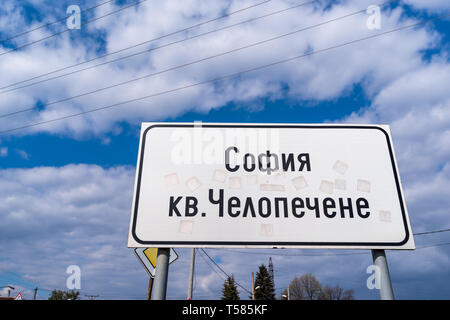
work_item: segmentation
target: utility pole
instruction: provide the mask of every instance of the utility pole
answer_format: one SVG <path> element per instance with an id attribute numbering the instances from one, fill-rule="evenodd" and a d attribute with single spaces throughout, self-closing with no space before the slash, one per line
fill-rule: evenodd
<path id="1" fill-rule="evenodd" d="M 37 286 L 34 290 L 34 293 L 33 300 L 37 300 L 36 299 L 38 289 Z"/>
<path id="2" fill-rule="evenodd" d="M 269 262 L 268 266 L 269 268 L 268 272 L 269 270 L 269 274 L 273 281 L 274 279 L 274 271 L 273 266 L 272 259 L 273 258 L 269 257 Z"/>
<path id="3" fill-rule="evenodd" d="M 254 277 L 254 273 L 253 271 L 251 275 L 252 285 L 252 300 L 255 300 L 255 288 Z"/>
<path id="4" fill-rule="evenodd" d="M 195 248 L 192 248 L 191 251 L 191 259 L 190 270 L 188 288 L 188 293 L 187 298 L 188 300 L 192 300 L 193 286 L 194 277 L 195 261 Z"/>
<path id="5" fill-rule="evenodd" d="M 148 286 L 147 295 L 146 299 L 149 300 L 151 300 L 151 296 L 153 284 L 153 277 L 150 277 Z"/>

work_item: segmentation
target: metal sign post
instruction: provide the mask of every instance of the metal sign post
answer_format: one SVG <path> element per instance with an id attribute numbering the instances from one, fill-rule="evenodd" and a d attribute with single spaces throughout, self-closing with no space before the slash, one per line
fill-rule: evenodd
<path id="1" fill-rule="evenodd" d="M 388 125 L 202 123 L 154 123 L 142 123 L 128 241 L 128 247 L 137 249 L 158 247 L 154 293 L 154 300 L 166 299 L 170 247 L 191 248 L 290 248 L 313 249 L 360 249 L 371 250 L 379 279 L 381 299 L 394 299 L 393 292 L 384 250 L 415 250 L 415 245 L 394 152 L 392 139 Z M 192 297 L 192 277 L 187 295 Z"/>
<path id="2" fill-rule="evenodd" d="M 153 292 L 153 300 L 166 300 L 167 283 L 168 275 L 169 262 L 170 252 L 170 248 L 158 248 L 157 260 L 155 273 L 155 278 Z"/>
<path id="3" fill-rule="evenodd" d="M 191 251 L 191 261 L 189 277 L 188 290 L 188 292 L 187 299 L 190 300 L 192 299 L 193 287 L 194 277 L 195 259 L 195 248 L 192 248 Z"/>
<path id="4" fill-rule="evenodd" d="M 394 300 L 394 296 L 388 266 L 386 258 L 385 251 L 383 250 L 372 250 L 372 254 L 374 265 L 378 267 L 380 271 L 379 275 L 380 277 L 380 287 L 379 291 L 381 300 Z"/>

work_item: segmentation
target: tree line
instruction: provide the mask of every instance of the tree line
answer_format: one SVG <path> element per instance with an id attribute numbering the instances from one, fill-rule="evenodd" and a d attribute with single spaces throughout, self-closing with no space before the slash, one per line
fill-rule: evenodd
<path id="1" fill-rule="evenodd" d="M 276 300 L 277 298 L 281 300 L 355 300 L 353 289 L 345 289 L 337 285 L 333 286 L 322 284 L 313 274 L 309 273 L 304 274 L 299 277 L 295 276 L 288 285 L 281 293 L 279 297 L 276 297 L 273 266 L 271 258 L 267 268 L 264 263 L 259 266 L 256 275 L 253 292 L 255 300 Z M 225 280 L 222 289 L 222 300 L 240 300 L 239 292 L 233 274 Z"/>

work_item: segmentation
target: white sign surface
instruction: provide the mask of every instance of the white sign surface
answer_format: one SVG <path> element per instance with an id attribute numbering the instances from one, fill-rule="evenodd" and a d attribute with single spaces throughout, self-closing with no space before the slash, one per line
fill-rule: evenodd
<path id="1" fill-rule="evenodd" d="M 415 247 L 395 159 L 389 127 L 384 125 L 336 125 L 187 123 L 143 123 L 142 127 L 128 243 L 128 247 L 238 247 L 291 248 L 404 249 L 414 249 Z"/>

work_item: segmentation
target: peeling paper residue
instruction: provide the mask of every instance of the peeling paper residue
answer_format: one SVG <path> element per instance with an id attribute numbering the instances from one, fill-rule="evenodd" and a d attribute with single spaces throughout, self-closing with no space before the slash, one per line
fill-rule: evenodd
<path id="1" fill-rule="evenodd" d="M 389 211 L 379 211 L 379 220 L 382 221 L 386 222 L 390 222 L 392 221 L 391 212 Z"/>
<path id="2" fill-rule="evenodd" d="M 242 182 L 240 177 L 230 177 L 229 180 L 229 188 L 232 189 L 240 189 L 242 186 Z"/>
<path id="3" fill-rule="evenodd" d="M 181 220 L 179 226 L 179 232 L 181 233 L 188 234 L 192 234 L 193 228 L 193 221 Z"/>
<path id="4" fill-rule="evenodd" d="M 274 177 L 277 180 L 284 180 L 286 178 L 286 174 L 283 170 L 282 172 L 277 172 Z"/>
<path id="5" fill-rule="evenodd" d="M 348 169 L 348 165 L 345 163 L 339 160 L 338 161 L 337 160 L 333 166 L 333 170 L 341 174 L 345 174 Z"/>
<path id="6" fill-rule="evenodd" d="M 333 192 L 334 186 L 333 182 L 324 180 L 323 179 L 320 185 L 320 191 L 324 192 L 325 193 L 331 194 Z"/>
<path id="7" fill-rule="evenodd" d="M 334 188 L 337 190 L 346 190 L 346 180 L 340 179 L 335 179 L 334 184 Z"/>
<path id="8" fill-rule="evenodd" d="M 187 180 L 186 184 L 188 188 L 192 191 L 193 191 L 199 188 L 201 184 L 199 180 L 195 177 L 193 177 L 188 180 Z"/>
<path id="9" fill-rule="evenodd" d="M 302 176 L 292 179 L 292 182 L 296 190 L 299 190 L 307 187 L 308 185 L 305 178 Z"/>
<path id="10" fill-rule="evenodd" d="M 213 180 L 215 181 L 224 183 L 226 180 L 227 173 L 225 171 L 221 170 L 215 170 L 213 176 Z"/>
<path id="11" fill-rule="evenodd" d="M 247 181 L 247 184 L 250 185 L 254 185 L 258 184 L 258 176 L 256 175 L 250 175 L 246 177 Z"/>
<path id="12" fill-rule="evenodd" d="M 265 236 L 273 236 L 273 225 L 271 224 L 261 224 L 260 227 L 260 235 Z"/>
<path id="13" fill-rule="evenodd" d="M 165 176 L 164 175 L 164 179 L 166 186 L 168 186 L 177 185 L 179 182 L 178 175 L 176 173 L 172 173 Z"/>
<path id="14" fill-rule="evenodd" d="M 285 191 L 285 187 L 284 185 L 268 184 L 261 184 L 260 186 L 260 190 L 263 191 Z"/>
<path id="15" fill-rule="evenodd" d="M 357 191 L 364 192 L 370 192 L 371 190 L 371 185 L 370 181 L 364 180 L 362 179 L 358 179 L 357 182 Z"/>

